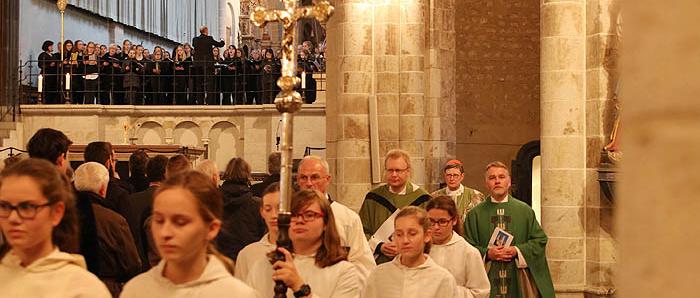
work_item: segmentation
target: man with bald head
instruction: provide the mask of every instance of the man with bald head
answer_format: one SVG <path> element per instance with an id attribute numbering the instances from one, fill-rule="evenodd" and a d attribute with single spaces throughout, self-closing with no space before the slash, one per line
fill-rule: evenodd
<path id="1" fill-rule="evenodd" d="M 341 238 L 341 242 L 343 246 L 349 246 L 348 261 L 353 263 L 364 279 L 369 275 L 369 271 L 376 266 L 376 264 L 368 243 L 364 235 L 362 223 L 357 213 L 345 206 L 333 200 L 327 192 L 327 189 L 331 182 L 332 178 L 329 172 L 329 164 L 323 159 L 316 156 L 306 156 L 300 163 L 297 172 L 296 180 L 301 189 L 313 189 L 325 194 L 327 199 L 331 202 L 331 208 L 335 217 L 337 228 Z"/>

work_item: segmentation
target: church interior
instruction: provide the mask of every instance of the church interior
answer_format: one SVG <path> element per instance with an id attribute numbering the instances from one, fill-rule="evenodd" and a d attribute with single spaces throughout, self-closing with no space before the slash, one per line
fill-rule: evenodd
<path id="1" fill-rule="evenodd" d="M 383 156 L 393 148 L 408 151 L 412 161 L 412 182 L 431 192 L 444 186 L 443 165 L 454 158 L 464 163 L 464 185 L 485 193 L 484 168 L 491 161 L 502 161 L 511 169 L 513 196 L 531 205 L 547 237 L 546 254 L 556 297 L 688 297 L 699 274 L 692 270 L 699 261 L 692 255 L 700 243 L 693 238 L 696 203 L 692 198 L 700 184 L 691 172 L 697 162 L 699 100 L 695 99 L 699 86 L 694 80 L 700 68 L 700 32 L 696 15 L 700 8 L 697 0 L 681 0 L 670 4 L 658 1 L 584 0 L 332 0 L 335 10 L 326 23 L 311 22 L 297 30 L 297 44 L 309 37 L 325 45 L 325 71 L 313 77 L 323 81 L 316 100 L 295 112 L 292 158 L 297 161 L 310 153 L 328 160 L 333 181 L 328 193 L 357 213 L 367 192 L 382 183 Z M 260 105 L 161 105 L 37 104 L 38 57 L 43 40 L 61 41 L 60 14 L 53 0 L 4 0 L 0 5 L 0 156 L 4 159 L 22 151 L 34 132 L 46 127 L 62 131 L 78 146 L 101 140 L 114 144 L 120 161 L 126 161 L 135 147 L 190 151 L 194 165 L 208 158 L 223 170 L 230 159 L 238 156 L 249 162 L 254 173 L 265 175 L 268 154 L 280 150 L 281 117 L 273 102 Z M 159 44 L 167 48 L 192 40 L 200 25 L 207 25 L 214 39 L 230 45 L 278 49 L 284 33 L 280 24 L 272 23 L 260 30 L 249 17 L 253 7 L 285 8 L 279 0 L 124 1 L 70 1 L 65 12 L 65 39 L 80 39 L 120 44 L 125 38 L 149 48 Z M 667 196 L 676 189 L 689 206 Z M 70 158 L 81 161 L 80 153 Z"/>

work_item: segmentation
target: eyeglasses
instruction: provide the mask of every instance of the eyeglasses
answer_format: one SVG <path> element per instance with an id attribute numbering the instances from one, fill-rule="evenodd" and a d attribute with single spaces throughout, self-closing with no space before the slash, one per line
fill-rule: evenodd
<path id="1" fill-rule="evenodd" d="M 445 174 L 445 177 L 452 179 L 458 178 L 462 175 L 460 174 Z"/>
<path id="2" fill-rule="evenodd" d="M 452 217 L 448 219 L 443 218 L 435 220 L 435 219 L 430 218 L 431 226 L 436 224 L 441 227 L 445 227 L 449 225 L 447 224 L 450 224 L 454 218 L 455 217 Z"/>
<path id="3" fill-rule="evenodd" d="M 300 216 L 301 218 L 304 222 L 309 222 L 313 221 L 317 218 L 321 218 L 325 216 L 324 213 L 321 213 L 310 210 L 307 210 L 301 213 L 293 213 L 292 215 L 292 219 L 298 220 Z"/>
<path id="4" fill-rule="evenodd" d="M 43 204 L 38 205 L 27 202 L 23 202 L 15 206 L 5 201 L 0 201 L 0 218 L 7 218 L 11 215 L 12 211 L 16 210 L 20 218 L 27 220 L 35 218 L 40 208 L 52 205 L 55 202 L 50 202 Z"/>
<path id="5" fill-rule="evenodd" d="M 406 168 L 402 169 L 385 169 L 386 172 L 390 174 L 401 174 L 407 171 L 408 171 L 409 168 Z"/>
<path id="6" fill-rule="evenodd" d="M 302 175 L 300 174 L 298 178 L 299 178 L 300 181 L 309 181 L 313 183 L 314 183 L 322 179 L 328 177 L 326 176 L 321 176 L 317 174 L 312 175 L 310 176 Z"/>

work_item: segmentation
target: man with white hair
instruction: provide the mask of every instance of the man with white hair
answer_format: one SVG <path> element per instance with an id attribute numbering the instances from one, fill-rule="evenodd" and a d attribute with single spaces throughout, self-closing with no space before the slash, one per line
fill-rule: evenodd
<path id="1" fill-rule="evenodd" d="M 114 297 L 118 296 L 124 283 L 134 276 L 140 273 L 141 263 L 133 238 L 126 220 L 120 215 L 103 205 L 109 179 L 109 173 L 105 166 L 96 162 L 86 162 L 77 168 L 74 175 L 74 184 L 76 192 L 78 212 L 80 223 L 80 252 L 85 258 L 89 270 L 100 278 L 107 286 Z"/>
<path id="2" fill-rule="evenodd" d="M 331 208 L 335 217 L 337 227 L 341 240 L 342 246 L 349 246 L 348 261 L 354 264 L 363 279 L 367 277 L 376 264 L 368 243 L 364 235 L 362 223 L 357 213 L 345 206 L 333 200 L 327 192 L 327 189 L 331 182 L 332 177 L 329 173 L 329 165 L 325 160 L 317 156 L 305 156 L 302 160 L 299 165 L 296 178 L 298 184 L 301 189 L 314 189 L 324 194 L 331 204 Z"/>
<path id="3" fill-rule="evenodd" d="M 210 177 L 212 181 L 217 187 L 219 186 L 220 178 L 220 174 L 218 168 L 216 164 L 213 160 L 205 160 L 203 161 L 197 165 L 196 170 L 203 173 L 209 177 Z"/>

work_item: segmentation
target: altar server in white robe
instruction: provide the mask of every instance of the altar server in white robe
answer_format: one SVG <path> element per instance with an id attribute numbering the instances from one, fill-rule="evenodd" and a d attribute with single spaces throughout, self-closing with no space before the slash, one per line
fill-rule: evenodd
<path id="1" fill-rule="evenodd" d="M 431 297 L 440 298 L 462 297 L 461 291 L 457 287 L 455 279 L 450 272 L 434 262 L 428 254 L 431 247 L 431 236 L 430 221 L 426 211 L 420 207 L 408 206 L 401 209 L 394 219 L 395 228 L 393 239 L 398 248 L 399 254 L 391 261 L 380 265 L 371 272 L 367 280 L 365 288 L 361 297 L 366 298 L 427 298 Z"/>
<path id="2" fill-rule="evenodd" d="M 327 161 L 317 156 L 310 155 L 303 158 L 298 167 L 296 179 L 300 189 L 311 189 L 319 191 L 327 198 L 331 205 L 342 245 L 349 248 L 348 257 L 348 261 L 355 265 L 363 280 L 367 277 L 370 271 L 376 267 L 375 260 L 363 230 L 362 222 L 358 214 L 354 211 L 346 206 L 331 198 L 327 191 L 332 179 L 329 173 L 329 166 Z"/>
<path id="3" fill-rule="evenodd" d="M 262 193 L 262 200 L 260 208 L 260 213 L 266 224 L 268 232 L 257 242 L 252 243 L 243 248 L 239 253 L 235 266 L 235 277 L 243 281 L 247 280 L 248 273 L 256 261 L 268 259 L 267 255 L 276 248 L 276 241 L 278 237 L 278 229 L 277 224 L 279 204 L 280 184 L 276 182 L 269 185 Z"/>
<path id="4" fill-rule="evenodd" d="M 154 240 L 162 259 L 158 265 L 128 282 L 125 286 L 120 297 L 124 298 L 137 297 L 159 298 L 196 297 L 258 297 L 257 292 L 241 281 L 232 276 L 233 268 L 232 261 L 217 251 L 212 241 L 216 238 L 221 226 L 221 217 L 223 213 L 223 202 L 220 193 L 209 176 L 200 172 L 189 170 L 168 178 L 158 189 L 154 195 L 152 222 L 151 226 Z"/>
<path id="5" fill-rule="evenodd" d="M 432 230 L 432 245 L 429 255 L 436 263 L 449 271 L 455 278 L 463 297 L 468 298 L 482 298 L 489 297 L 490 285 L 481 256 L 478 250 L 465 241 L 461 235 L 462 223 L 454 201 L 450 196 L 438 196 L 429 201 L 426 207 Z"/>
<path id="6" fill-rule="evenodd" d="M 283 248 L 278 249 L 284 253 L 286 260 L 276 262 L 271 266 L 267 259 L 258 260 L 249 271 L 246 281 L 251 287 L 259 290 L 261 297 L 271 297 L 274 292 L 274 280 L 283 281 L 288 288 L 287 297 L 352 298 L 359 297 L 362 285 L 359 275 L 354 265 L 347 261 L 347 251 L 341 245 L 332 210 L 328 201 L 321 192 L 313 190 L 302 190 L 293 195 L 291 207 L 292 219 L 289 231 L 289 235 L 293 245 L 293 253 Z"/>

